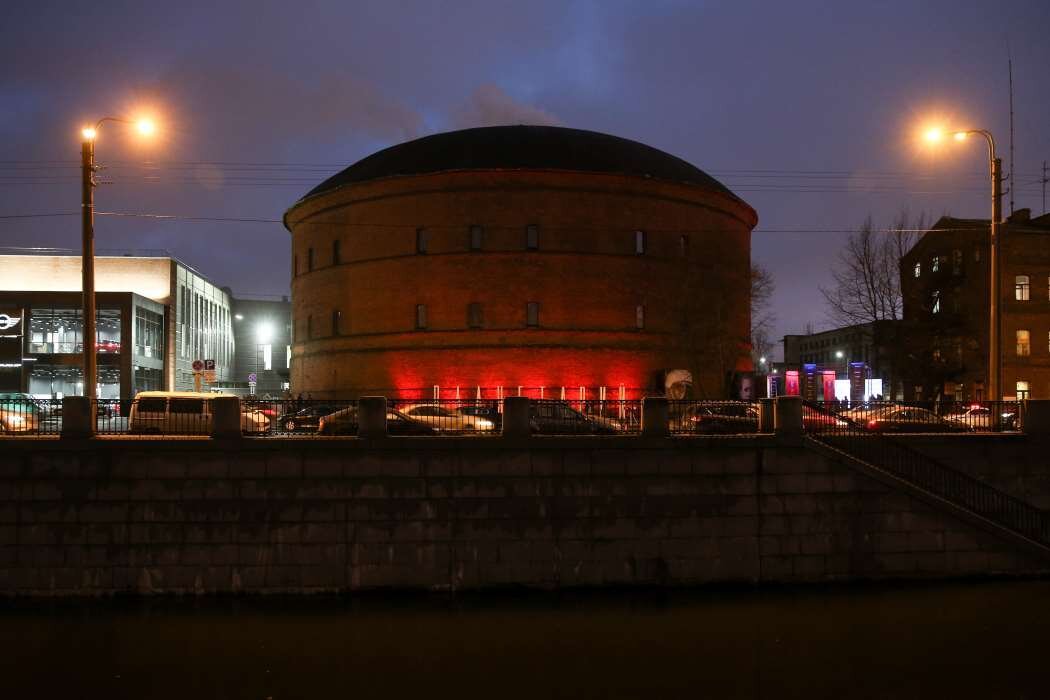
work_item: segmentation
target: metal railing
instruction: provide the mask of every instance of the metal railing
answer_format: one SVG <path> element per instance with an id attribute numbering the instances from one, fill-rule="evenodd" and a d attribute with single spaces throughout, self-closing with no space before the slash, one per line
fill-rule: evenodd
<path id="1" fill-rule="evenodd" d="M 849 404 L 834 402 L 807 403 L 809 409 L 804 415 L 804 423 L 808 415 L 814 428 L 820 428 L 820 420 L 811 412 L 818 408 L 822 413 L 864 424 L 873 431 L 902 433 L 909 432 L 923 433 L 986 432 L 1015 432 L 1023 429 L 1024 415 L 1024 403 L 1019 401 L 990 401 L 968 402 L 940 401 L 871 401 Z"/>
<path id="2" fill-rule="evenodd" d="M 637 400 L 569 400 L 529 399 L 529 419 L 531 433 L 539 435 L 607 435 L 638 434 L 641 430 L 641 401 Z"/>
<path id="3" fill-rule="evenodd" d="M 759 432 L 759 409 L 758 402 L 706 400 L 670 400 L 669 405 L 669 430 L 672 435 L 718 434 L 752 434 Z"/>
<path id="4" fill-rule="evenodd" d="M 986 520 L 1050 548 L 1050 515 L 979 480 L 940 462 L 879 431 L 868 427 L 869 422 L 852 418 L 844 413 L 835 414 L 822 404 L 803 402 L 804 411 L 811 416 L 811 426 L 806 430 L 813 439 L 875 469 L 897 478 L 924 492 L 979 516 Z"/>
<path id="5" fill-rule="evenodd" d="M 58 435 L 61 430 L 61 400 L 49 399 L 36 399 L 26 395 L 0 394 L 0 433 L 6 436 L 29 435 Z"/>

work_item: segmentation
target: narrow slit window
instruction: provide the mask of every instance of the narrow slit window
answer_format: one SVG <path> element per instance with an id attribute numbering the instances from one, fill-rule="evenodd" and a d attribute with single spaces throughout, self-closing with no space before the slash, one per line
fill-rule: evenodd
<path id="1" fill-rule="evenodd" d="M 468 304 L 468 310 L 467 314 L 468 318 L 468 328 L 481 328 L 483 324 L 482 308 L 482 304 L 478 302 L 472 302 Z"/>
<path id="2" fill-rule="evenodd" d="M 635 323 L 636 329 L 644 329 L 645 325 L 645 305 L 636 305 Z"/>
<path id="3" fill-rule="evenodd" d="M 539 229 L 538 225 L 533 224 L 526 226 L 526 250 L 538 250 L 538 237 Z"/>
<path id="4" fill-rule="evenodd" d="M 415 328 L 421 330 L 427 328 L 427 309 L 425 304 L 417 304 L 416 309 Z"/>
<path id="5" fill-rule="evenodd" d="M 469 248 L 473 251 L 481 250 L 483 246 L 484 230 L 482 226 L 478 225 L 472 225 L 469 229 Z"/>
<path id="6" fill-rule="evenodd" d="M 339 265 L 341 262 L 341 241 L 338 239 L 334 239 L 332 245 L 332 265 Z"/>
<path id="7" fill-rule="evenodd" d="M 1015 278 L 1015 299 L 1019 301 L 1026 301 L 1030 300 L 1030 279 L 1028 275 L 1017 275 Z"/>
<path id="8" fill-rule="evenodd" d="M 339 336 L 341 333 L 341 319 L 342 315 L 340 310 L 333 310 L 332 313 L 331 325 L 332 329 L 331 334 L 333 336 Z"/>
<path id="9" fill-rule="evenodd" d="M 634 232 L 635 242 L 635 253 L 640 255 L 646 253 L 646 232 L 641 230 L 637 230 Z"/>
<path id="10" fill-rule="evenodd" d="M 526 327 L 539 327 L 539 302 L 527 302 L 526 309 Z"/>
<path id="11" fill-rule="evenodd" d="M 416 229 L 416 249 L 418 254 L 425 254 L 428 252 L 429 236 L 429 231 L 426 229 L 421 227 Z"/>
<path id="12" fill-rule="evenodd" d="M 314 266 L 314 253 L 313 248 L 309 248 L 307 256 L 307 272 L 312 271 Z"/>

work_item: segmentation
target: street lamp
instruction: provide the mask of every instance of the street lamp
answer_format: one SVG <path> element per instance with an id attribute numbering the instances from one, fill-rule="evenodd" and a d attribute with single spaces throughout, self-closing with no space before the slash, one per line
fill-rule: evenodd
<path id="1" fill-rule="evenodd" d="M 990 275 L 988 399 L 994 401 L 1001 399 L 1001 343 L 1000 312 L 1001 302 L 999 290 L 1000 281 L 999 258 L 999 229 L 1001 214 L 1001 160 L 997 158 L 994 138 L 989 131 L 982 129 L 965 129 L 952 131 L 953 140 L 963 142 L 971 135 L 982 135 L 987 142 L 991 184 L 992 206 L 990 225 L 990 252 L 989 257 Z M 938 127 L 927 131 L 924 135 L 929 142 L 937 142 L 944 138 L 944 132 Z"/>
<path id="2" fill-rule="evenodd" d="M 103 124 L 107 122 L 133 124 L 142 136 L 151 136 L 155 130 L 155 124 L 147 119 L 134 120 L 112 117 L 103 117 L 93 126 L 82 128 L 82 244 L 83 336 L 84 396 L 89 399 L 90 410 L 94 415 L 94 404 L 97 397 L 97 381 L 95 317 L 94 240 L 93 222 L 94 212 L 93 192 L 97 184 L 94 179 L 96 168 L 94 160 L 94 143 Z"/>

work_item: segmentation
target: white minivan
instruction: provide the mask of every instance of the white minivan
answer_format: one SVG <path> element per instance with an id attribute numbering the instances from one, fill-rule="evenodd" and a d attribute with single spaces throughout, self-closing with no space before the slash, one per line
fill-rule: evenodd
<path id="1" fill-rule="evenodd" d="M 210 393 L 154 391 L 143 391 L 136 395 L 132 403 L 128 423 L 129 433 L 141 434 L 208 435 L 212 433 L 213 415 L 211 409 L 211 400 L 220 397 L 236 398 L 229 395 Z M 247 433 L 259 433 L 269 430 L 269 419 L 259 411 L 242 411 L 241 416 L 242 430 Z"/>

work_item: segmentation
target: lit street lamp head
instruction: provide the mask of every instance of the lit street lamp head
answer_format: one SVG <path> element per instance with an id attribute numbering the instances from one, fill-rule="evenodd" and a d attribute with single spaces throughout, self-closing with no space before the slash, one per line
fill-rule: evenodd
<path id="1" fill-rule="evenodd" d="M 156 129 L 156 127 L 153 121 L 149 119 L 139 119 L 136 123 L 136 127 L 140 134 L 144 136 L 152 136 Z"/>
<path id="2" fill-rule="evenodd" d="M 97 130 L 93 127 L 86 127 L 82 129 L 82 135 L 85 140 L 90 141 L 94 140 L 97 135 Z"/>
<path id="3" fill-rule="evenodd" d="M 934 127 L 925 131 L 924 137 L 928 142 L 933 143 L 939 142 L 943 139 L 944 133 L 942 129 L 938 127 Z"/>

